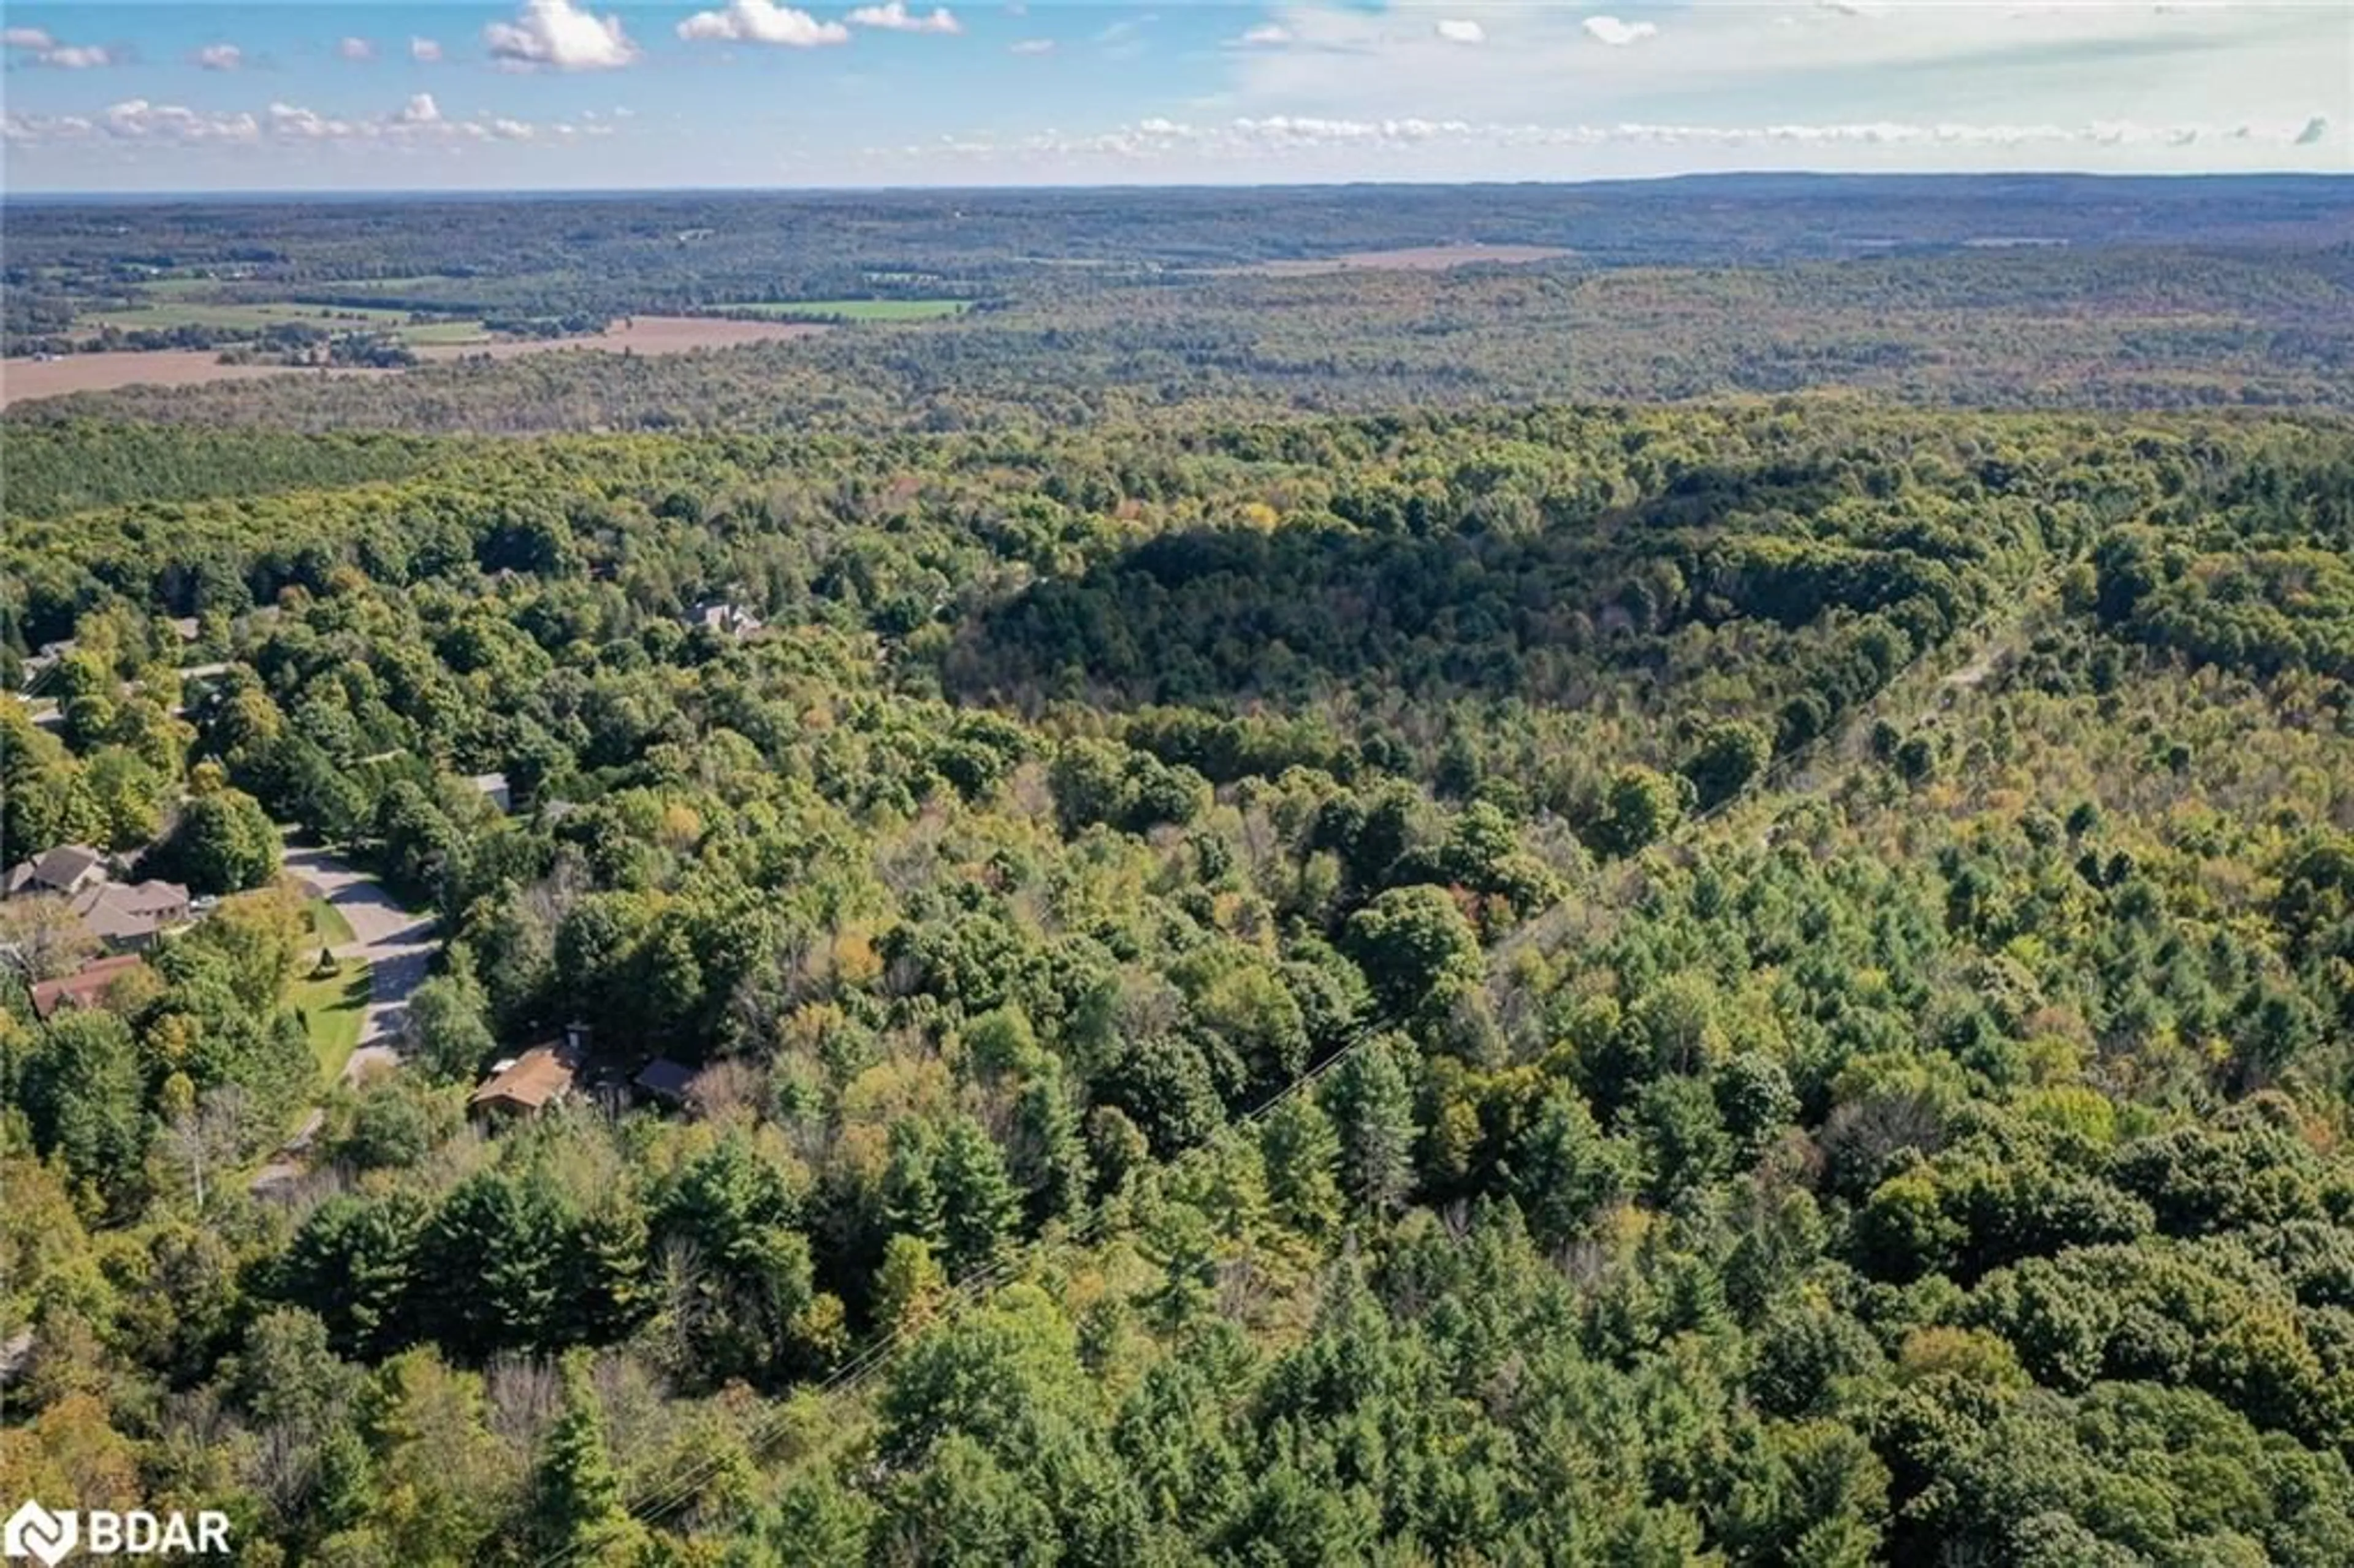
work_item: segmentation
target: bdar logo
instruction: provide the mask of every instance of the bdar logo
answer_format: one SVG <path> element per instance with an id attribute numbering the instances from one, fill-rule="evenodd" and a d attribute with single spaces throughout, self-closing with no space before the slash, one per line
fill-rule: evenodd
<path id="1" fill-rule="evenodd" d="M 74 1550 L 78 1541 L 78 1519 L 73 1510 L 53 1514 L 37 1500 L 27 1499 L 6 1521 L 4 1530 L 0 1530 L 0 1549 L 9 1558 L 34 1557 L 52 1568 Z"/>
<path id="2" fill-rule="evenodd" d="M 33 1558 L 52 1568 L 79 1549 L 87 1557 L 170 1557 L 203 1553 L 228 1554 L 229 1520 L 226 1512 L 202 1510 L 192 1516 L 176 1510 L 160 1515 L 148 1510 L 71 1510 L 53 1511 L 28 1499 L 0 1528 L 0 1554 L 11 1559 Z"/>

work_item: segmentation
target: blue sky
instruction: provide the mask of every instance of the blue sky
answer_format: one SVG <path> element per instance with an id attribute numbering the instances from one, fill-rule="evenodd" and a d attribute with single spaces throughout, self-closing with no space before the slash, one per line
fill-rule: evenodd
<path id="1" fill-rule="evenodd" d="M 1674 5 L 1617 0 L 1581 4 L 1060 4 L 794 5 L 762 0 L 668 6 L 525 0 L 496 4 L 84 4 L 5 6 L 5 181 L 11 192 L 724 186 L 1594 178 L 1743 168 L 2348 172 L 2354 164 L 2354 5 L 2198 0 L 1767 0 Z"/>

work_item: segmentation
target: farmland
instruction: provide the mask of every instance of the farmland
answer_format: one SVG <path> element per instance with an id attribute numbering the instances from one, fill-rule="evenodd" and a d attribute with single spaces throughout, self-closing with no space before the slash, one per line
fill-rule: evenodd
<path id="1" fill-rule="evenodd" d="M 278 376 L 390 377 L 403 372 L 361 368 L 223 363 L 215 350 L 89 352 L 47 359 L 12 358 L 0 362 L 0 407 L 71 393 L 106 391 L 131 387 L 186 387 L 216 382 Z M 825 333 L 822 323 L 786 321 L 757 322 L 694 317 L 638 316 L 614 324 L 602 333 L 575 337 L 500 339 L 424 336 L 408 339 L 421 361 L 485 358 L 504 359 L 570 349 L 655 355 L 792 340 Z"/>
<path id="2" fill-rule="evenodd" d="M 329 332 L 370 331 L 389 333 L 412 344 L 483 342 L 489 335 L 479 320 L 458 318 L 416 322 L 408 311 L 386 307 L 332 306 L 294 302 L 221 302 L 176 300 L 167 302 L 81 313 L 74 319 L 77 332 L 168 332 L 189 327 L 237 333 L 261 333 L 281 325 L 301 324 Z"/>
<path id="3" fill-rule="evenodd" d="M 938 298 L 934 299 L 855 299 L 755 302 L 725 307 L 730 313 L 794 321 L 833 321 L 885 323 L 905 323 L 938 320 L 962 315 L 972 306 L 969 300 Z"/>
<path id="4" fill-rule="evenodd" d="M 1496 244 L 1471 241 L 1355 251 L 1323 257 L 1264 260 L 1235 270 L 1277 276 L 1310 276 L 1352 270 L 1399 271 L 1442 271 L 1472 265 L 1523 265 L 1571 257 L 1573 250 L 1542 245 Z"/>

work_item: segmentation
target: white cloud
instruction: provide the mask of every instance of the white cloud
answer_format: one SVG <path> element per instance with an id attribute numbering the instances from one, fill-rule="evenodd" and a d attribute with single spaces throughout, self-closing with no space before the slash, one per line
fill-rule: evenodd
<path id="1" fill-rule="evenodd" d="M 1050 38 L 1032 38 L 1017 41 L 1009 47 L 1009 53 L 1023 56 L 1039 56 L 1053 53 L 1056 47 L 1055 41 Z"/>
<path id="2" fill-rule="evenodd" d="M 889 31 L 953 35 L 962 33 L 961 26 L 949 10 L 936 6 L 928 16 L 917 16 L 908 11 L 903 0 L 886 0 L 885 4 L 862 6 L 850 12 L 847 20 L 853 25 Z"/>
<path id="3" fill-rule="evenodd" d="M 1623 48 L 1656 35 L 1658 31 L 1656 25 L 1647 22 L 1628 23 L 1610 16 L 1597 16 L 1584 19 L 1582 26 L 1587 34 L 1604 45 L 1614 48 Z"/>
<path id="4" fill-rule="evenodd" d="M 119 63 L 113 52 L 103 46 L 77 46 L 61 44 L 43 27 L 16 26 L 0 31 L 0 44 L 8 48 L 30 52 L 31 63 L 66 69 L 97 69 Z"/>
<path id="5" fill-rule="evenodd" d="M 724 10 L 697 13 L 676 26 L 677 37 L 690 40 L 724 40 L 795 48 L 811 48 L 845 43 L 851 38 L 849 29 L 839 22 L 821 22 L 807 12 L 774 4 L 772 0 L 730 0 Z"/>
<path id="6" fill-rule="evenodd" d="M 356 37 L 345 37 L 338 42 L 337 52 L 340 58 L 348 61 L 362 62 L 372 60 L 376 56 L 376 47 L 370 40 Z"/>
<path id="7" fill-rule="evenodd" d="M 461 121 L 446 117 L 431 95 L 419 92 L 392 112 L 378 116 L 342 118 L 283 101 L 270 103 L 263 113 L 206 111 L 136 99 L 117 102 L 95 116 L 7 113 L 0 122 L 0 132 L 10 143 L 38 143 L 109 142 L 125 143 L 303 145 L 328 143 L 382 148 L 454 147 L 496 140 L 527 142 L 540 138 L 544 129 L 560 136 L 599 136 L 611 133 L 606 125 L 540 127 L 524 121 L 482 115 Z"/>
<path id="8" fill-rule="evenodd" d="M 408 42 L 408 51 L 412 60 L 420 63 L 437 63 L 443 58 L 442 46 L 436 40 L 429 37 L 412 36 Z"/>
<path id="9" fill-rule="evenodd" d="M 639 58 L 638 47 L 627 37 L 618 15 L 599 18 L 566 0 L 525 0 L 515 22 L 489 23 L 482 34 L 493 58 L 511 69 L 547 68 L 561 70 L 610 69 L 628 66 Z"/>
<path id="10" fill-rule="evenodd" d="M 2295 145 L 2317 145 L 2322 143 L 2327 135 L 2330 122 L 2326 116 L 2315 115 L 2303 126 L 2295 139 Z"/>
<path id="11" fill-rule="evenodd" d="M 1109 159 L 1133 164 L 1161 161 L 1241 163 L 1328 154 L 1499 153 L 1620 147 L 1741 150 L 1914 149 L 2012 150 L 2072 147 L 2102 149 L 2182 147 L 2206 139 L 2236 140 L 2274 148 L 2313 144 L 2327 129 L 2326 119 L 2234 126 L 2105 121 L 2079 123 L 1943 123 L 1884 122 L 1719 126 L 1643 122 L 1569 126 L 1415 118 L 1364 119 L 1277 115 L 1197 124 L 1152 117 L 1110 132 L 1090 134 L 1052 132 L 1004 142 L 987 135 L 946 139 L 937 148 L 869 149 L 870 156 L 940 152 L 985 158 Z"/>
<path id="12" fill-rule="evenodd" d="M 226 42 L 208 45 L 197 50 L 192 58 L 194 63 L 205 70 L 219 72 L 234 71 L 241 68 L 244 62 L 242 51 L 239 46 Z"/>
<path id="13" fill-rule="evenodd" d="M 1487 37 L 1479 22 L 1467 19 L 1442 19 L 1434 25 L 1433 32 L 1439 37 L 1451 43 L 1471 45 L 1481 44 Z"/>
<path id="14" fill-rule="evenodd" d="M 260 134 L 260 125 L 250 113 L 203 114 L 182 106 L 156 105 L 142 98 L 116 103 L 105 111 L 101 123 L 109 135 L 129 141 L 152 138 L 180 141 L 250 141 Z"/>
<path id="15" fill-rule="evenodd" d="M 1294 36 L 1288 28 L 1278 24 L 1264 24 L 1247 29 L 1235 42 L 1246 47 L 1268 47 L 1283 45 L 1292 41 Z"/>
<path id="16" fill-rule="evenodd" d="M 2156 116 L 2224 126 L 2269 116 L 2281 102 L 2326 108 L 2347 101 L 2344 6 L 2236 5 L 2153 10 L 2152 0 L 2000 0 L 1997 5 L 1934 0 L 1833 0 L 1843 11 L 1805 0 L 1681 6 L 1672 24 L 1649 5 L 1521 6 L 1482 48 L 1454 46 L 1432 26 L 1443 16 L 1488 18 L 1490 12 L 1448 4 L 1420 11 L 1341 0 L 1282 0 L 1262 17 L 1293 36 L 1289 47 L 1224 50 L 1226 78 L 1217 100 L 1225 113 L 1375 120 L 1405 113 L 1437 119 L 1544 122 L 1573 103 L 1581 117 L 1600 122 L 1678 121 L 1699 113 L 1696 104 L 1745 121 L 2069 122 Z M 1658 30 L 1613 48 L 1604 16 L 1630 31 L 1650 22 Z"/>
<path id="17" fill-rule="evenodd" d="M 319 141 L 345 139 L 355 132 L 355 123 L 322 115 L 308 108 L 273 101 L 267 109 L 266 123 L 269 132 L 274 137 L 284 140 Z"/>

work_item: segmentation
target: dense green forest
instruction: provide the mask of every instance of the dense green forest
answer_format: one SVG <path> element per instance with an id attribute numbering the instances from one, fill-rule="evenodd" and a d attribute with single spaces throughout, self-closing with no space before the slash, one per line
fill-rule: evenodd
<path id="1" fill-rule="evenodd" d="M 38 414 L 8 423 L 7 673 L 70 636 L 32 704 L 0 698 L 7 856 L 69 841 L 111 848 L 224 901 L 90 1007 L 37 1020 L 22 984 L 0 980 L 0 1492 L 231 1510 L 243 1563 L 2339 1563 L 2354 1558 L 2354 432 L 2339 416 L 1935 412 L 1824 396 L 1681 408 L 1548 405 L 1300 414 L 1215 375 L 1161 386 L 1087 356 L 1042 366 L 980 320 L 926 327 L 928 350 L 842 347 L 936 393 L 872 425 L 761 377 L 825 357 L 705 361 L 710 430 L 494 438 L 273 430 L 344 423 L 339 387 L 219 388 L 252 430 Z M 313 948 L 265 818 L 362 862 L 442 933 L 395 1073 L 332 1086 L 306 1040 Z M 583 1100 L 508 1124 L 467 1118 L 485 1067 L 578 1020 L 612 1058 L 667 1057 L 696 1073 L 681 1108 Z M 456 429 L 474 405 L 690 384 L 684 373 L 617 360 L 398 382 L 397 423 Z M 1378 282 L 1469 301 L 1604 285 L 1491 277 Z M 1441 374 L 1441 355 L 1345 376 L 1373 404 Z M 311 1104 L 325 1111 L 304 1171 L 253 1180 Z M 21 925 L 14 938 L 46 973 L 75 955 Z M 723 600 L 763 623 L 738 637 L 693 614 Z M 1724 274 L 1751 300 L 1804 273 Z"/>

